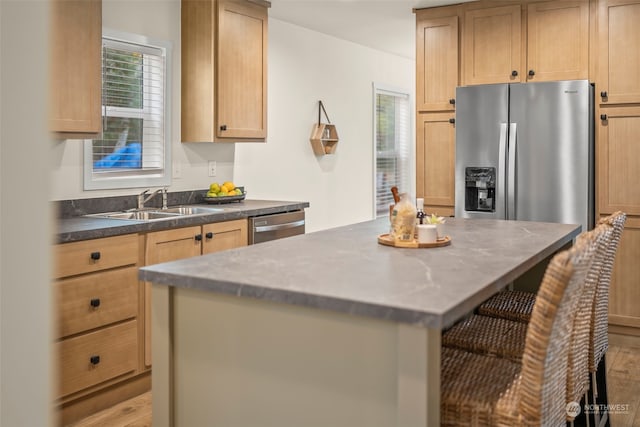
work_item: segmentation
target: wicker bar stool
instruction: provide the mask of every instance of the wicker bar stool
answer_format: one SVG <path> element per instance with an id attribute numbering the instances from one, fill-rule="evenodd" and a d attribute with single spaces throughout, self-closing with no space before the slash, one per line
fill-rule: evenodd
<path id="1" fill-rule="evenodd" d="M 596 373 L 599 367 L 604 370 L 604 366 L 600 367 L 603 358 L 608 348 L 608 310 L 609 290 L 614 263 L 617 250 L 626 220 L 626 214 L 619 211 L 611 215 L 600 220 L 598 224 L 608 224 L 613 228 L 612 239 L 607 249 L 607 253 L 603 263 L 602 270 L 595 292 L 589 350 L 589 370 L 591 374 L 591 379 L 592 401 L 595 403 L 598 396 L 598 385 L 596 379 Z M 596 406 L 595 416 L 597 426 L 599 423 L 599 414 Z M 606 390 L 606 382 L 602 385 Z"/>
<path id="2" fill-rule="evenodd" d="M 601 224 L 593 230 L 579 235 L 576 245 L 585 244 L 581 241 L 592 242 L 596 249 L 582 286 L 579 290 L 580 294 L 573 324 L 573 332 L 570 339 L 567 378 L 567 402 L 579 402 L 589 387 L 589 372 L 588 368 L 591 322 L 593 315 L 593 307 L 595 291 L 613 232 L 613 228 L 607 224 Z M 442 339 L 443 345 L 460 349 L 507 358 L 518 363 L 523 356 L 527 328 L 527 324 L 518 321 L 475 315 L 457 324 L 444 334 Z M 573 421 L 574 417 L 567 415 L 567 421 Z"/>
<path id="3" fill-rule="evenodd" d="M 498 293 L 484 302 L 478 307 L 477 311 L 480 315 L 500 318 L 527 323 L 529 322 L 532 310 L 535 303 L 536 294 L 531 292 L 514 290 L 505 290 Z"/>
<path id="4" fill-rule="evenodd" d="M 596 250 L 594 238 L 581 239 L 570 249 L 556 254 L 547 267 L 536 301 L 526 335 L 521 364 L 502 358 L 444 347 L 442 353 L 441 376 L 441 424 L 447 426 L 522 425 L 561 426 L 566 424 L 566 386 L 569 342 L 571 337 L 576 310 L 580 297 L 580 290 Z"/>
<path id="5" fill-rule="evenodd" d="M 608 348 L 608 308 L 609 290 L 615 257 L 626 219 L 626 214 L 618 211 L 607 217 L 599 220 L 598 225 L 607 224 L 613 228 L 612 236 L 609 242 L 599 278 L 596 287 L 593 303 L 593 311 L 591 321 L 589 348 L 589 371 L 591 375 L 591 385 L 592 395 L 591 402 L 595 403 L 598 396 L 598 386 L 596 378 L 602 359 Z M 535 294 L 519 291 L 506 290 L 499 293 L 482 304 L 478 309 L 478 314 L 524 322 L 528 322 L 535 300 Z M 600 387 L 606 391 L 606 378 L 603 374 Z M 596 426 L 599 422 L 598 405 L 595 406 L 595 418 Z M 504 353 L 504 357 L 514 357 Z M 605 399 L 603 403 L 607 404 L 605 392 Z"/>

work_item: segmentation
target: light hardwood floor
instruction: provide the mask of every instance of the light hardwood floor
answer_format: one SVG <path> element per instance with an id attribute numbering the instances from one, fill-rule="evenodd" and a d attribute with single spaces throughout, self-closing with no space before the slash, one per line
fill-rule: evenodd
<path id="1" fill-rule="evenodd" d="M 628 405 L 619 407 L 620 412 L 612 411 L 610 415 L 611 427 L 640 427 L 640 348 L 628 347 L 623 347 L 611 345 L 606 355 L 607 382 L 608 400 L 609 405 Z"/>
<path id="2" fill-rule="evenodd" d="M 620 412 L 611 413 L 611 427 L 640 427 L 640 348 L 624 347 L 617 345 L 611 345 L 606 356 L 607 381 L 609 402 L 610 405 L 626 405 L 627 411 L 622 407 Z M 143 394 L 86 418 L 68 427 L 151 427 L 151 391 Z"/>
<path id="3" fill-rule="evenodd" d="M 147 392 L 97 413 L 68 426 L 69 427 L 151 427 L 151 392 Z"/>

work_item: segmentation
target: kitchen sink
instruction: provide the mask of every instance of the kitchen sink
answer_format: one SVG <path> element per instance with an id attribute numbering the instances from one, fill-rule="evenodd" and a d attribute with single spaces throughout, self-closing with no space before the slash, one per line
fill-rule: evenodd
<path id="1" fill-rule="evenodd" d="M 171 207 L 157 212 L 170 213 L 182 215 L 190 215 L 207 214 L 224 211 L 222 208 L 205 207 L 193 206 L 179 206 L 175 207 Z"/>
<path id="2" fill-rule="evenodd" d="M 176 206 L 165 209 L 147 209 L 112 212 L 84 215 L 87 217 L 91 217 L 111 219 L 147 221 L 167 220 L 174 219 L 185 216 L 202 215 L 210 214 L 223 211 L 223 209 L 219 208 L 192 206 Z"/>

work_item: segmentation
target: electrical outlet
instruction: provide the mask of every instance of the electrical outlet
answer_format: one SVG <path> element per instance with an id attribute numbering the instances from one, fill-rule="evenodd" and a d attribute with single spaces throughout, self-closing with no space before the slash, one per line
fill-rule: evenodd
<path id="1" fill-rule="evenodd" d="M 211 177 L 215 177 L 217 172 L 217 166 L 216 161 L 209 161 L 208 164 L 208 176 Z"/>
<path id="2" fill-rule="evenodd" d="M 181 178 L 182 174 L 181 173 L 181 164 L 178 162 L 174 162 L 173 165 L 172 178 L 177 179 Z"/>

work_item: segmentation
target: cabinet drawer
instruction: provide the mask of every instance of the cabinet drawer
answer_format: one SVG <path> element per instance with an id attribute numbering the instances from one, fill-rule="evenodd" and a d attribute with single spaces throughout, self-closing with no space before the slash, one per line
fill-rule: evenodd
<path id="1" fill-rule="evenodd" d="M 54 294 L 56 299 L 59 316 L 58 322 L 60 338 L 69 335 L 107 325 L 111 323 L 136 317 L 138 308 L 138 291 L 137 266 L 120 269 L 66 279 L 54 283 Z"/>
<path id="2" fill-rule="evenodd" d="M 58 348 L 56 353 L 60 355 L 60 385 L 58 397 L 64 396 L 135 370 L 137 366 L 138 357 L 137 334 L 137 320 L 125 323 L 62 341 L 56 344 Z"/>
<path id="3" fill-rule="evenodd" d="M 138 236 L 134 234 L 83 241 L 58 245 L 54 247 L 54 257 L 56 265 L 53 277 L 58 278 L 92 272 L 116 267 L 136 264 L 138 260 Z"/>

